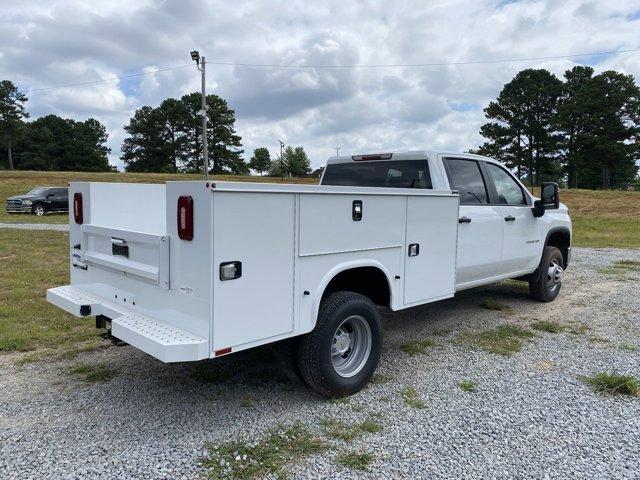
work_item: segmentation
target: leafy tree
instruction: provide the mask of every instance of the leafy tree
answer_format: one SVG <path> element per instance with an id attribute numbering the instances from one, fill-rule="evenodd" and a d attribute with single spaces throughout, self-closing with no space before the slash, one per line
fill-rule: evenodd
<path id="1" fill-rule="evenodd" d="M 275 176 L 281 176 L 300 177 L 308 175 L 311 173 L 310 161 L 303 147 L 299 146 L 299 147 L 286 146 L 283 151 L 282 156 L 277 158 L 273 163 L 270 171 L 270 175 Z"/>
<path id="2" fill-rule="evenodd" d="M 17 134 L 21 132 L 23 126 L 22 119 L 26 118 L 30 115 L 26 112 L 24 105 L 28 100 L 25 94 L 19 91 L 17 87 L 9 80 L 2 80 L 0 83 L 0 133 L 7 150 L 8 165 L 9 169 L 14 169 L 13 154 L 13 142 Z"/>
<path id="3" fill-rule="evenodd" d="M 558 154 L 558 145 L 561 138 L 556 129 L 554 121 L 557 106 L 562 90 L 562 82 L 545 69 L 527 69 L 520 72 L 508 83 L 503 88 L 496 101 L 491 102 L 485 109 L 485 117 L 491 121 L 482 126 L 480 132 L 488 140 L 478 149 L 479 153 L 495 157 L 516 170 L 519 178 L 526 174 L 529 185 L 537 185 L 547 178 L 555 178 L 559 175 Z"/>
<path id="4" fill-rule="evenodd" d="M 254 153 L 249 162 L 249 167 L 260 174 L 263 174 L 269 170 L 271 166 L 271 160 L 269 150 L 265 147 L 259 147 L 254 150 Z"/>
<path id="5" fill-rule="evenodd" d="M 575 67 L 565 73 L 565 92 L 558 109 L 558 123 L 565 133 L 565 163 L 569 187 L 604 188 L 626 184 L 633 181 L 637 171 L 636 162 L 640 153 L 638 149 L 638 137 L 640 133 L 640 91 L 632 76 L 608 70 L 593 77 L 593 70 L 589 67 Z"/>
<path id="6" fill-rule="evenodd" d="M 83 122 L 78 122 L 71 119 L 66 119 L 53 115 L 47 115 L 24 125 L 24 133 L 16 146 L 16 167 L 21 169 L 71 171 L 108 171 L 110 167 L 108 161 L 109 148 L 105 146 L 108 137 L 105 127 L 95 119 L 89 119 Z"/>
<path id="7" fill-rule="evenodd" d="M 177 99 L 170 98 L 163 101 L 159 107 L 154 108 L 147 106 L 137 110 L 125 130 L 130 135 L 124 140 L 122 158 L 128 171 L 155 171 L 159 172 L 178 171 L 194 172 L 202 171 L 202 163 L 203 153 L 201 137 L 202 128 L 200 112 L 201 108 L 201 93 L 192 93 Z M 235 118 L 234 111 L 229 109 L 225 101 L 216 95 L 207 95 L 208 128 L 207 133 L 210 167 L 212 173 L 224 173 L 241 174 L 249 172 L 249 168 L 242 158 L 241 139 L 235 132 Z"/>
<path id="8" fill-rule="evenodd" d="M 245 174 L 249 172 L 249 168 L 242 158 L 241 139 L 235 132 L 235 111 L 228 108 L 226 101 L 216 95 L 207 95 L 206 101 L 207 107 L 207 136 L 210 166 L 211 173 L 218 174 L 222 173 Z M 190 171 L 197 171 L 201 169 L 202 162 L 201 129 L 201 119 L 200 114 L 202 97 L 200 93 L 191 93 L 181 98 L 189 114 L 186 134 L 191 146 L 190 160 L 186 164 L 186 169 Z"/>

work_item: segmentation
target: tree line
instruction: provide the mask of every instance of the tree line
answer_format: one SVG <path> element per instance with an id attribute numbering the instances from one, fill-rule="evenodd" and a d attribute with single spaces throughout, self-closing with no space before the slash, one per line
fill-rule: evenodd
<path id="1" fill-rule="evenodd" d="M 108 137 L 106 129 L 100 122 L 92 118 L 82 121 L 62 118 L 52 114 L 41 117 L 31 122 L 24 121 L 30 116 L 25 105 L 28 99 L 11 81 L 3 80 L 0 84 L 0 152 L 0 156 L 5 162 L 5 166 L 10 169 L 34 170 L 81 171 L 106 171 L 111 170 L 108 160 L 109 148 L 105 145 Z"/>
<path id="2" fill-rule="evenodd" d="M 559 181 L 570 188 L 601 188 L 622 187 L 634 181 L 638 170 L 636 162 L 640 157 L 640 90 L 632 76 L 609 70 L 594 76 L 593 67 L 577 66 L 565 72 L 563 81 L 545 69 L 524 69 L 504 86 L 497 98 L 484 109 L 485 117 L 490 121 L 481 126 L 480 132 L 487 140 L 475 152 L 498 159 L 516 172 L 518 177 L 534 187 L 547 180 Z"/>
<path id="3" fill-rule="evenodd" d="M 7 169 L 105 171 L 113 169 L 108 163 L 107 130 L 101 123 L 91 118 L 83 122 L 48 114 L 28 123 L 29 114 L 26 109 L 27 96 L 8 80 L 0 81 L 0 153 Z M 170 98 L 163 100 L 158 107 L 144 106 L 136 110 L 124 129 L 128 136 L 122 141 L 121 158 L 127 171 L 144 172 L 201 172 L 203 163 L 201 93 L 190 93 L 178 99 Z M 284 177 L 293 176 L 305 176 L 311 173 L 310 161 L 303 147 L 287 146 L 273 161 L 266 147 L 256 148 L 249 163 L 244 160 L 241 139 L 235 130 L 235 112 L 229 108 L 225 100 L 215 95 L 206 95 L 207 134 L 210 174 L 249 174 L 251 168 L 258 173 Z"/>

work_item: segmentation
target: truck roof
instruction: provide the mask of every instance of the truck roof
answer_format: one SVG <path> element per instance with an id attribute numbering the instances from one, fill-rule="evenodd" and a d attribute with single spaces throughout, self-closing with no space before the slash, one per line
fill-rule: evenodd
<path id="1" fill-rule="evenodd" d="M 491 158 L 479 155 L 467 153 L 447 151 L 423 150 L 395 151 L 388 150 L 386 151 L 359 153 L 352 155 L 331 156 L 327 161 L 327 164 L 344 163 L 349 163 L 355 161 L 353 157 L 373 157 L 382 156 L 382 158 L 371 158 L 371 160 L 381 160 L 385 159 L 394 160 L 418 160 L 427 158 L 438 155 L 453 155 L 477 158 L 495 163 L 500 163 Z"/>

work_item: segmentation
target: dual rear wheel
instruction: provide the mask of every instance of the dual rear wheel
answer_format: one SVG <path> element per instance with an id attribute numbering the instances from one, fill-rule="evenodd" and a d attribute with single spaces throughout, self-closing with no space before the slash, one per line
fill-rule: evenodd
<path id="1" fill-rule="evenodd" d="M 328 397 L 340 397 L 350 395 L 362 389 L 369 381 L 376 369 L 382 352 L 382 335 L 380 314 L 377 307 L 369 298 L 354 292 L 341 291 L 331 294 L 323 300 L 320 306 L 316 328 L 308 334 L 303 336 L 292 345 L 294 369 L 305 383 L 321 394 Z"/>

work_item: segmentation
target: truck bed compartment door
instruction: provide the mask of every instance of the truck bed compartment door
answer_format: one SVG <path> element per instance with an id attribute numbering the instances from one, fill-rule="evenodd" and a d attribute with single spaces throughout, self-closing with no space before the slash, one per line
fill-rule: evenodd
<path id="1" fill-rule="evenodd" d="M 408 196 L 407 201 L 407 227 L 406 232 L 404 290 L 404 305 L 409 305 L 453 296 L 455 290 L 456 244 L 458 221 L 458 197 L 454 196 L 433 197 L 429 196 Z"/>
<path id="2" fill-rule="evenodd" d="M 89 224 L 82 226 L 82 235 L 80 256 L 79 260 L 90 268 L 102 268 L 132 278 L 159 286 L 165 289 L 169 289 L 169 237 L 165 236 L 104 227 Z"/>

